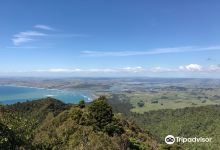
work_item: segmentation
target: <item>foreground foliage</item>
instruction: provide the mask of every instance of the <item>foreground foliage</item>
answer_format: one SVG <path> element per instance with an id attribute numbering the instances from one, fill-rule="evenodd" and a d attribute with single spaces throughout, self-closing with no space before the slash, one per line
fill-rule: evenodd
<path id="1" fill-rule="evenodd" d="M 67 105 L 55 99 L 49 98 L 23 103 L 19 103 L 12 105 L 0 106 L 0 149 L 7 150 L 30 150 L 34 149 L 45 150 L 75 150 L 85 150 L 146 150 L 144 149 L 177 150 L 187 149 L 192 150 L 214 150 L 219 149 L 220 141 L 220 106 L 218 105 L 169 110 L 169 109 L 154 111 L 150 111 L 143 114 L 129 112 L 132 107 L 130 104 L 125 101 L 118 101 L 116 96 L 106 100 L 106 97 L 101 97 L 89 104 L 85 104 L 83 100 L 77 105 Z M 210 137 L 214 140 L 210 143 L 189 143 L 169 145 L 164 143 L 164 137 L 169 134 L 185 137 Z M 142 128 L 139 128 L 136 124 L 137 123 Z"/>
<path id="2" fill-rule="evenodd" d="M 62 150 L 81 150 L 117 150 L 138 149 L 136 150 L 145 149 L 158 149 L 157 143 L 149 133 L 139 128 L 133 121 L 125 120 L 122 114 L 114 114 L 111 106 L 107 102 L 105 97 L 101 97 L 86 106 L 83 101 L 78 105 L 66 105 L 61 102 L 51 98 L 43 99 L 41 100 L 5 106 L 0 106 L 0 149 L 10 150 L 17 149 L 23 149 Z"/>

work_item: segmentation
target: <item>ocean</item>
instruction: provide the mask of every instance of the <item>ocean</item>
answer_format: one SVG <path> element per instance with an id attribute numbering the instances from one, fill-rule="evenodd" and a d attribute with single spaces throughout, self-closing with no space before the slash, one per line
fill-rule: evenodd
<path id="1" fill-rule="evenodd" d="M 28 100 L 30 101 L 33 100 L 39 99 L 41 98 L 52 97 L 62 101 L 66 103 L 78 103 L 80 100 L 91 101 L 89 94 L 81 91 L 70 91 L 51 89 L 39 88 L 29 87 L 10 85 L 0 85 L 0 103 L 3 104 L 12 104 L 18 102 L 24 102 Z"/>

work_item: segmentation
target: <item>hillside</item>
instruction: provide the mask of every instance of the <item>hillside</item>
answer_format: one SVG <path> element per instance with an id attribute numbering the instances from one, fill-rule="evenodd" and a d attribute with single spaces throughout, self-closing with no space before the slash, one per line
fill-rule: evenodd
<path id="1" fill-rule="evenodd" d="M 181 109 L 166 109 L 162 110 L 145 112 L 144 114 L 130 112 L 129 110 L 133 107 L 125 101 L 117 101 L 118 97 L 113 97 L 107 100 L 105 97 L 101 97 L 96 100 L 86 105 L 83 101 L 76 105 L 65 104 L 53 98 L 49 98 L 10 105 L 0 106 L 0 148 L 5 150 L 22 149 L 28 150 L 30 149 L 49 150 L 53 149 L 62 150 L 62 149 L 103 150 L 109 149 L 110 150 L 143 150 L 147 149 L 156 150 L 156 149 L 163 150 L 179 150 L 183 149 L 214 150 L 219 149 L 220 133 L 220 106 L 216 105 L 199 107 L 193 107 Z M 164 143 L 164 137 L 169 134 L 185 137 L 213 137 L 213 143 L 195 143 L 175 144 L 171 146 Z"/>
<path id="2" fill-rule="evenodd" d="M 107 101 L 112 105 L 114 112 L 126 114 L 126 117 L 134 119 L 137 124 L 142 128 L 150 131 L 153 136 L 157 139 L 158 143 L 165 144 L 164 139 L 167 135 L 171 134 L 175 136 L 190 137 L 210 137 L 214 140 L 210 143 L 186 143 L 178 145 L 185 149 L 194 150 L 213 150 L 220 149 L 220 105 L 215 105 L 195 107 L 191 107 L 180 109 L 164 109 L 146 112 L 142 114 L 140 113 L 135 113 L 130 110 L 133 108 L 129 102 L 124 99 L 119 100 L 120 95 L 114 95 Z M 168 145 L 162 145 L 166 149 Z"/>
<path id="3" fill-rule="evenodd" d="M 117 150 L 134 149 L 158 149 L 158 145 L 152 135 L 138 127 L 133 121 L 125 120 L 122 114 L 115 114 L 112 112 L 112 108 L 106 101 L 105 97 L 100 97 L 87 106 L 82 100 L 79 105 L 66 105 L 61 102 L 51 98 L 44 99 L 11 105 L 3 106 L 0 107 L 1 112 L 0 127 L 1 131 L 0 140 L 0 149 L 11 149 L 9 150 L 18 149 L 48 149 L 46 150 L 55 149 L 59 150 L 66 149 L 85 149 L 98 150 L 107 149 L 111 150 L 113 149 Z"/>
<path id="4" fill-rule="evenodd" d="M 187 149 L 193 150 L 195 149 L 202 150 L 213 150 L 220 149 L 220 105 L 210 105 L 212 106 L 192 107 L 181 109 L 177 109 L 173 110 L 171 109 L 147 112 L 143 114 L 133 113 L 132 115 L 135 120 L 137 124 L 146 129 L 150 129 L 151 133 L 155 136 L 160 143 L 164 143 L 164 136 L 171 134 L 175 136 L 190 137 L 210 137 L 213 139 L 211 143 L 185 143 L 181 145 Z"/>
<path id="5" fill-rule="evenodd" d="M 27 117 L 29 117 L 33 119 L 37 119 L 40 124 L 43 120 L 44 120 L 48 113 L 51 113 L 56 116 L 57 115 L 61 112 L 71 107 L 70 104 L 66 104 L 60 101 L 53 98 L 48 97 L 48 98 L 31 101 L 29 101 L 21 103 L 20 102 L 10 105 L 5 105 L 4 108 L 7 111 L 12 113 L 17 114 L 20 116 Z"/>

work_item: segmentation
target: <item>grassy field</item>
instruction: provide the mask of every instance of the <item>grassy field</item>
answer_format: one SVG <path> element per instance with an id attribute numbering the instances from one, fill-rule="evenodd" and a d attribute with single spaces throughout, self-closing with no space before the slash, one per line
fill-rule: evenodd
<path id="1" fill-rule="evenodd" d="M 166 109 L 173 109 L 189 107 L 196 107 L 200 106 L 213 105 L 220 104 L 220 98 L 219 94 L 220 92 L 217 88 L 216 90 L 196 91 L 185 92 L 175 91 L 163 91 L 156 93 L 140 92 L 125 94 L 127 98 L 128 98 L 130 103 L 133 107 L 131 110 L 133 112 L 142 113 L 153 110 Z M 143 103 L 140 107 L 139 103 Z"/>

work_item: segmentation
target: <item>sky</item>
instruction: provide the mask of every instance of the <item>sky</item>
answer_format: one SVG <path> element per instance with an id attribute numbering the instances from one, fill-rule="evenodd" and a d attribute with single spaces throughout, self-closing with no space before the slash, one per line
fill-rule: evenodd
<path id="1" fill-rule="evenodd" d="M 21 0 L 17 1 L 11 0 L 1 0 L 0 5 L 0 76 L 83 76 L 132 76 L 161 77 L 193 77 L 220 78 L 220 1 L 216 0 L 186 0 L 182 1 L 172 0 L 73 0 Z"/>

